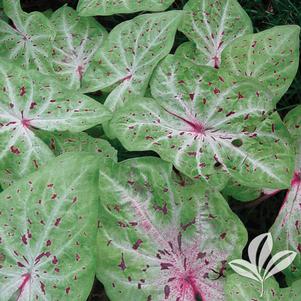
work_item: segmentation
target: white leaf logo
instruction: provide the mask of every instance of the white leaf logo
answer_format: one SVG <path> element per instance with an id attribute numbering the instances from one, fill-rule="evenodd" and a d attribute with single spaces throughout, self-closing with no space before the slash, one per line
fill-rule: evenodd
<path id="1" fill-rule="evenodd" d="M 267 260 L 271 253 L 273 246 L 273 242 L 272 238 L 271 233 L 265 233 L 260 235 L 253 239 L 249 245 L 248 250 L 248 255 L 250 262 L 240 259 L 234 260 L 228 263 L 234 271 L 239 274 L 245 277 L 255 280 L 261 284 L 261 293 L 260 297 L 262 297 L 264 292 L 264 282 L 272 276 L 288 267 L 292 263 L 295 258 L 297 254 L 296 252 L 287 250 L 279 252 L 272 257 L 268 263 Z M 262 267 L 266 264 L 265 268 Z"/>

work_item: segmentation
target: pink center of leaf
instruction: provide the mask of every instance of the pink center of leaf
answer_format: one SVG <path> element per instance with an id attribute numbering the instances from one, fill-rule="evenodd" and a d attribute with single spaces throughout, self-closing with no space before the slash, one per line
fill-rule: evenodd
<path id="1" fill-rule="evenodd" d="M 175 113 L 171 112 L 164 108 L 165 111 L 171 115 L 172 115 L 179 119 L 185 123 L 190 127 L 190 131 L 193 132 L 203 135 L 205 134 L 205 126 L 200 122 L 196 120 L 191 120 L 191 121 L 178 115 Z"/>
<path id="2" fill-rule="evenodd" d="M 28 128 L 30 127 L 30 121 L 32 120 L 23 118 L 21 121 L 21 122 L 23 126 L 23 127 Z"/>

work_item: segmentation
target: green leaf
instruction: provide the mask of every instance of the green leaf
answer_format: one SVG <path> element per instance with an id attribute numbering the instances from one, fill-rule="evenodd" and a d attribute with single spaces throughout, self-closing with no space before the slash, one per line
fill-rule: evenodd
<path id="1" fill-rule="evenodd" d="M 209 67 L 199 67 L 188 63 L 184 65 L 174 56 L 168 56 L 158 67 L 153 76 L 151 84 L 152 95 L 156 99 L 138 98 L 129 100 L 127 105 L 116 112 L 110 124 L 113 131 L 117 137 L 128 150 L 152 150 L 156 152 L 165 160 L 171 162 L 182 172 L 191 178 L 201 178 L 209 182 L 218 173 L 226 172 L 237 181 L 242 184 L 257 188 L 285 188 L 289 186 L 290 178 L 292 173 L 293 155 L 290 146 L 289 135 L 277 113 L 271 114 L 272 105 L 269 92 L 256 81 L 246 80 L 238 82 L 223 72 L 219 72 Z"/>
<path id="2" fill-rule="evenodd" d="M 97 277 L 104 285 L 109 298 L 113 301 L 122 299 L 139 301 L 152 300 L 209 300 L 220 301 L 224 300 L 223 277 L 226 260 L 231 257 L 239 256 L 246 242 L 246 231 L 237 217 L 232 212 L 226 202 L 218 192 L 206 190 L 204 186 L 181 175 L 172 171 L 172 165 L 152 156 L 144 158 L 133 159 L 117 164 L 113 162 L 100 170 L 100 188 L 101 196 L 100 225 L 98 239 L 98 254 Z"/>
<path id="3" fill-rule="evenodd" d="M 4 20 L 7 21 L 8 19 L 4 12 L 3 7 L 3 2 L 4 1 L 0 0 L 0 20 Z"/>
<path id="4" fill-rule="evenodd" d="M 78 4 L 77 9 L 80 15 L 84 16 L 109 15 L 125 13 L 131 13 L 145 10 L 148 11 L 161 11 L 166 9 L 176 0 L 119 0 L 115 1 L 109 0 L 80 0 Z"/>
<path id="5" fill-rule="evenodd" d="M 44 77 L 37 73 L 27 74 L 29 73 L 17 68 L 14 64 L 10 64 L 2 61 L 0 64 L 0 94 L 1 98 L 0 111 L 0 161 L 1 179 L 6 178 L 5 174 L 12 175 L 13 180 L 21 177 L 28 173 L 33 171 L 45 163 L 53 157 L 51 150 L 34 133 L 35 128 L 51 131 L 57 130 L 60 131 L 72 130 L 74 132 L 80 132 L 102 122 L 106 121 L 111 118 L 111 113 L 102 105 L 88 97 L 77 93 L 66 90 L 57 82 L 48 77 Z"/>
<path id="6" fill-rule="evenodd" d="M 301 200 L 301 106 L 297 106 L 296 108 L 289 112 L 285 119 L 285 122 L 296 143 L 296 155 L 294 176 L 291 182 L 291 186 L 287 193 L 280 211 L 270 231 L 274 238 L 275 243 L 274 252 L 278 252 L 287 249 L 292 250 L 297 252 L 297 256 L 293 264 L 290 268 L 285 270 L 286 280 L 290 283 L 294 280 L 299 279 L 301 275 L 301 220 L 300 216 L 301 210 L 300 206 Z"/>
<path id="7" fill-rule="evenodd" d="M 206 65 L 218 68 L 221 63 L 221 54 L 224 48 L 233 42 L 237 38 L 246 34 L 253 32 L 251 20 L 236 0 L 191 0 L 184 6 L 185 15 L 182 23 L 179 29 L 182 32 L 194 43 L 186 44 L 185 48 L 188 57 L 192 56 L 196 56 L 199 65 Z M 185 51 L 180 52 L 186 57 Z"/>
<path id="8" fill-rule="evenodd" d="M 95 138 L 90 136 L 84 132 L 77 133 L 65 132 L 55 132 L 39 131 L 35 131 L 36 135 L 47 144 L 49 148 L 53 151 L 56 156 L 60 155 L 66 152 L 90 152 L 95 153 L 99 155 L 104 158 L 109 158 L 116 162 L 117 162 L 117 150 L 112 147 L 109 142 L 103 139 Z"/>
<path id="9" fill-rule="evenodd" d="M 246 186 L 241 185 L 240 183 L 231 179 L 230 179 L 226 186 L 225 187 L 222 191 L 223 196 L 231 196 L 236 200 L 240 201 L 245 202 L 251 201 L 257 199 L 262 194 L 262 190 Z"/>
<path id="10" fill-rule="evenodd" d="M 70 153 L 57 158 L 46 167 L 26 177 L 0 194 L 0 205 L 1 209 L 0 220 L 0 253 L 2 258 L 0 268 L 0 280 L 1 300 L 16 300 L 20 301 L 35 300 L 86 300 L 91 290 L 94 278 L 95 268 L 98 198 L 97 180 L 98 176 L 98 164 L 97 156 L 85 153 Z"/>
<path id="11" fill-rule="evenodd" d="M 105 42 L 96 61 L 92 62 L 85 75 L 83 81 L 83 91 L 88 92 L 102 90 L 109 87 L 112 91 L 106 100 L 105 105 L 114 111 L 118 107 L 122 106 L 126 99 L 131 95 L 144 95 L 146 91 L 150 77 L 157 63 L 168 54 L 172 47 L 176 31 L 182 15 L 180 11 L 171 11 L 163 13 L 141 15 L 129 21 L 124 22 L 115 27 L 110 33 L 108 38 Z"/>
<path id="12" fill-rule="evenodd" d="M 92 59 L 99 49 L 107 35 L 106 30 L 93 18 L 79 17 L 77 12 L 67 6 L 63 6 L 51 15 L 51 20 L 56 30 L 56 36 L 54 43 L 52 54 L 54 69 L 58 77 L 66 82 L 66 87 L 70 89 L 80 89 L 82 78 Z"/>
<path id="13" fill-rule="evenodd" d="M 51 23 L 46 16 L 39 12 L 26 13 L 22 11 L 19 0 L 3 0 L 5 14 L 12 20 L 12 25 L 10 25 L 4 21 L 0 20 L 0 52 L 1 56 L 17 63 L 21 67 L 25 69 L 35 69 L 42 73 L 47 73 L 52 70 L 50 57 L 52 45 L 55 36 L 55 32 Z"/>
<path id="14" fill-rule="evenodd" d="M 291 84 L 296 74 L 299 63 L 299 39 L 300 27 L 295 25 L 287 25 L 285 26 L 277 26 L 259 33 L 245 36 L 238 39 L 233 42 L 223 51 L 222 58 L 223 66 L 227 71 L 239 76 L 253 77 L 260 81 L 270 89 L 274 93 L 273 104 L 277 103 L 285 93 Z"/>
<path id="15" fill-rule="evenodd" d="M 232 276 L 227 277 L 226 282 L 225 291 L 226 289 L 226 301 L 283 301 L 290 300 L 294 301 L 299 299 L 301 291 L 301 280 L 295 282 L 291 287 L 280 289 L 277 281 L 273 278 L 269 278 L 264 284 L 264 293 L 261 298 L 261 284 L 253 280 L 248 279 L 235 274 L 230 275 Z"/>

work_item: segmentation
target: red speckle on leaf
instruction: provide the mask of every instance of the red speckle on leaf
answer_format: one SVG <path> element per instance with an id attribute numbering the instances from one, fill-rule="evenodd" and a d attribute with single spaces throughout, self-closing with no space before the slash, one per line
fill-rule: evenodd
<path id="1" fill-rule="evenodd" d="M 54 225 L 57 226 L 60 224 L 61 220 L 61 218 L 57 218 Z"/>
<path id="2" fill-rule="evenodd" d="M 256 47 L 257 41 L 253 41 L 252 46 L 254 49 Z"/>
<path id="3" fill-rule="evenodd" d="M 121 261 L 118 266 L 123 272 L 126 268 L 126 266 L 123 254 L 122 252 Z"/>
<path id="4" fill-rule="evenodd" d="M 22 268 L 25 267 L 21 262 L 17 262 L 17 265 Z"/>
<path id="5" fill-rule="evenodd" d="M 47 240 L 46 242 L 46 246 L 50 246 L 51 244 L 51 240 Z"/>
<path id="6" fill-rule="evenodd" d="M 170 289 L 169 285 L 165 285 L 164 290 L 165 299 L 168 299 L 170 294 Z"/>
<path id="7" fill-rule="evenodd" d="M 72 288 L 68 287 L 66 289 L 66 294 L 69 294 L 70 293 L 70 289 Z"/>
<path id="8" fill-rule="evenodd" d="M 193 101 L 195 96 L 195 94 L 194 93 L 190 93 L 189 96 L 191 101 Z"/>
<path id="9" fill-rule="evenodd" d="M 11 152 L 17 155 L 21 154 L 20 153 L 20 152 L 19 148 L 15 147 L 16 146 L 11 146 L 10 149 Z"/>
<path id="10" fill-rule="evenodd" d="M 239 91 L 238 96 L 238 100 L 243 99 L 245 98 Z"/>
<path id="11" fill-rule="evenodd" d="M 52 194 L 51 198 L 52 200 L 56 199 L 57 195 L 58 194 L 53 193 L 55 194 Z"/>
<path id="12" fill-rule="evenodd" d="M 215 95 L 216 93 L 216 95 L 220 93 L 220 90 L 217 88 L 216 87 L 213 91 Z"/>
<path id="13" fill-rule="evenodd" d="M 25 234 L 22 236 L 22 240 L 23 244 L 27 245 L 27 238 Z"/>
<path id="14" fill-rule="evenodd" d="M 297 248 L 297 249 L 300 254 L 301 252 L 301 244 L 299 242 Z"/>
<path id="15" fill-rule="evenodd" d="M 24 96 L 26 92 L 26 90 L 24 86 L 23 85 L 20 89 L 20 96 Z"/>
<path id="16" fill-rule="evenodd" d="M 272 124 L 272 131 L 274 134 L 275 130 L 275 124 Z"/>
<path id="17" fill-rule="evenodd" d="M 44 295 L 46 294 L 45 289 L 45 284 L 44 283 L 40 281 L 40 286 L 41 290 Z"/>
<path id="18" fill-rule="evenodd" d="M 53 265 L 54 264 L 57 264 L 58 262 L 58 260 L 56 256 L 54 256 L 52 260 Z"/>
<path id="19" fill-rule="evenodd" d="M 137 250 L 139 247 L 143 242 L 141 239 L 138 239 L 135 243 L 132 248 L 135 250 Z"/>
<path id="20" fill-rule="evenodd" d="M 223 239 L 226 237 L 226 233 L 225 232 L 221 234 L 220 233 L 220 238 Z"/>
<path id="21" fill-rule="evenodd" d="M 77 197 L 74 197 L 72 201 L 72 203 L 76 203 L 77 201 Z"/>
<path id="22" fill-rule="evenodd" d="M 154 203 L 153 208 L 157 211 L 161 211 L 165 216 L 168 212 L 167 204 L 166 202 L 161 206 L 159 206 L 155 204 Z"/>
<path id="23" fill-rule="evenodd" d="M 77 253 L 75 257 L 77 262 L 78 261 L 80 260 L 80 255 L 78 254 Z"/>
<path id="24" fill-rule="evenodd" d="M 34 109 L 34 108 L 37 104 L 38 103 L 32 102 L 31 102 L 30 106 L 30 110 Z"/>
<path id="25" fill-rule="evenodd" d="M 232 111 L 228 113 L 227 112 L 226 117 L 228 117 L 232 115 L 236 113 Z"/>

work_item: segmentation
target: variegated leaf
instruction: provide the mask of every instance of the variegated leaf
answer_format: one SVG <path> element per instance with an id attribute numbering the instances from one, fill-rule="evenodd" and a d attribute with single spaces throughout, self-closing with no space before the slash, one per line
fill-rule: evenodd
<path id="1" fill-rule="evenodd" d="M 13 64 L 2 62 L 0 64 L 0 93 L 1 97 L 0 112 L 0 167 L 2 180 L 6 178 L 6 174 L 10 175 L 13 180 L 23 176 L 28 173 L 33 171 L 53 157 L 51 150 L 35 135 L 35 128 L 51 131 L 57 130 L 64 131 L 72 129 L 73 133 L 82 131 L 111 118 L 111 113 L 102 105 L 90 98 L 86 96 L 66 90 L 57 82 L 48 77 L 44 77 L 37 73 L 28 74 L 28 72 L 19 69 Z"/>
<path id="2" fill-rule="evenodd" d="M 116 162 L 117 162 L 117 151 L 111 146 L 109 142 L 103 139 L 96 138 L 90 137 L 87 133 L 83 132 L 78 133 L 66 132 L 57 132 L 39 131 L 35 131 L 35 134 L 48 145 L 49 148 L 53 151 L 56 156 L 60 155 L 66 152 L 90 152 L 95 153 L 99 155 L 104 158 L 109 158 Z"/>
<path id="3" fill-rule="evenodd" d="M 110 33 L 96 60 L 92 62 L 85 75 L 83 81 L 83 91 L 94 91 L 107 88 L 110 88 L 112 91 L 106 100 L 105 105 L 113 110 L 121 106 L 130 95 L 144 95 L 146 91 L 150 77 L 157 63 L 168 54 L 172 47 L 176 31 L 182 15 L 180 11 L 171 11 L 166 13 L 148 14 L 139 16 L 129 21 L 124 22 L 115 27 Z"/>
<path id="4" fill-rule="evenodd" d="M 290 86 L 297 72 L 299 63 L 299 39 L 300 27 L 295 25 L 287 25 L 285 26 L 277 26 L 259 33 L 247 35 L 236 40 L 225 49 L 222 55 L 223 68 L 235 75 L 246 77 L 253 77 L 260 81 L 269 88 L 274 95 L 273 100 L 273 105 L 278 102 Z"/>
<path id="5" fill-rule="evenodd" d="M 301 106 L 297 106 L 296 108 L 289 112 L 285 119 L 286 124 L 293 138 L 296 145 L 296 155 L 294 176 L 291 182 L 291 186 L 287 193 L 277 218 L 270 231 L 274 238 L 275 244 L 274 249 L 274 253 L 288 249 L 291 250 L 296 251 L 298 255 L 290 268 L 284 271 L 286 278 L 289 283 L 301 277 L 301 217 L 300 219 L 301 210 L 300 206 L 301 200 Z"/>
<path id="6" fill-rule="evenodd" d="M 238 218 L 233 214 L 225 201 L 219 193 L 207 190 L 200 184 L 172 171 L 172 165 L 157 158 L 145 157 L 146 158 L 133 159 L 117 164 L 113 162 L 100 170 L 100 186 L 101 196 L 100 224 L 98 240 L 98 255 L 97 276 L 104 285 L 110 300 L 115 301 L 122 299 L 139 301 L 152 300 L 183 300 L 187 301 L 204 300 L 224 301 L 224 275 L 226 260 L 240 253 L 246 241 L 246 232 Z"/>
<path id="7" fill-rule="evenodd" d="M 54 160 L 46 167 L 24 178 L 0 194 L 0 281 L 1 301 L 61 300 L 86 301 L 94 280 L 95 269 L 98 198 L 97 184 L 99 163 L 97 156 L 85 153 L 68 153 Z"/>
<path id="8" fill-rule="evenodd" d="M 169 56 L 158 66 L 151 83 L 151 88 L 154 99 L 141 98 L 131 99 L 125 107 L 116 112 L 111 123 L 112 130 L 122 143 L 129 150 L 154 150 L 164 159 L 173 163 L 180 171 L 193 178 L 201 178 L 209 182 L 218 173 L 225 172 L 241 183 L 257 188 L 285 188 L 289 186 L 290 178 L 292 173 L 293 155 L 290 146 L 289 136 L 278 115 L 269 113 L 272 107 L 269 91 L 256 81 L 250 80 L 238 82 L 222 72 L 218 72 L 212 68 L 206 67 L 201 68 L 188 63 L 182 64 L 175 56 Z"/>
<path id="9" fill-rule="evenodd" d="M 182 23 L 179 29 L 181 31 L 194 43 L 186 44 L 180 52 L 185 57 L 191 58 L 195 57 L 199 65 L 206 65 L 218 68 L 221 63 L 221 54 L 224 48 L 231 43 L 237 38 L 246 34 L 253 32 L 251 20 L 239 4 L 237 0 L 191 0 L 184 6 L 185 15 Z"/>
<path id="10" fill-rule="evenodd" d="M 56 36 L 53 47 L 52 55 L 54 70 L 60 79 L 64 80 L 66 83 L 66 87 L 70 89 L 80 89 L 82 79 L 85 72 L 94 56 L 100 48 L 107 35 L 106 31 L 93 17 L 79 17 L 77 12 L 67 6 L 63 6 L 51 15 L 51 20 L 56 30 Z"/>
<path id="11" fill-rule="evenodd" d="M 38 12 L 26 13 L 22 11 L 20 4 L 20 0 L 3 0 L 5 14 L 13 21 L 11 25 L 0 19 L 0 55 L 5 58 L 15 62 L 24 69 L 35 69 L 42 73 L 47 73 L 52 70 L 50 57 L 52 45 L 55 35 L 55 31 L 50 21 L 42 13 Z"/>
<path id="12" fill-rule="evenodd" d="M 85 16 L 108 15 L 118 14 L 123 13 L 131 13 L 141 11 L 158 11 L 165 10 L 169 6 L 176 0 L 112 0 L 80 0 L 78 4 L 77 9 L 80 15 Z"/>

